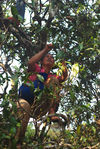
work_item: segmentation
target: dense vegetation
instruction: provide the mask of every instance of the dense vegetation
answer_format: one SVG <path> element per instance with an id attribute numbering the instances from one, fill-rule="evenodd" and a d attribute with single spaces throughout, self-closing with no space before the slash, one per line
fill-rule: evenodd
<path id="1" fill-rule="evenodd" d="M 83 149 L 87 149 L 90 147 L 96 149 L 100 148 L 100 127 L 96 124 L 96 120 L 100 118 L 100 88 L 99 90 L 100 84 L 100 29 L 100 0 L 92 1 L 86 0 L 41 0 L 34 0 L 26 1 L 26 11 L 28 19 L 28 24 L 26 24 L 26 21 L 21 18 L 16 11 L 14 4 L 15 0 L 7 1 L 0 0 L 0 6 L 2 7 L 2 11 L 0 7 L 0 143 L 0 148 L 15 148 L 16 144 L 14 138 L 16 131 L 16 126 L 21 127 L 16 115 L 16 111 L 17 111 L 15 102 L 18 100 L 18 88 L 21 82 L 22 82 L 27 78 L 26 75 L 27 62 L 30 57 L 39 51 L 42 50 L 46 43 L 53 43 L 54 47 L 53 49 L 53 53 L 55 57 L 56 63 L 55 67 L 59 67 L 59 73 L 61 73 L 61 61 L 65 59 L 69 72 L 69 76 L 67 81 L 62 84 L 61 99 L 60 107 L 58 113 L 64 112 L 68 119 L 68 122 L 65 130 L 61 129 L 61 133 L 57 135 L 57 128 L 55 133 L 52 129 L 47 136 L 47 131 L 46 127 L 39 131 L 36 124 L 33 130 L 33 125 L 37 123 L 34 119 L 33 123 L 29 124 L 23 144 L 23 148 L 42 148 L 47 145 L 56 145 L 56 148 L 64 148 Z M 12 14 L 14 18 L 19 19 L 20 23 L 6 19 Z M 38 130 L 38 132 L 35 136 L 35 134 Z"/>

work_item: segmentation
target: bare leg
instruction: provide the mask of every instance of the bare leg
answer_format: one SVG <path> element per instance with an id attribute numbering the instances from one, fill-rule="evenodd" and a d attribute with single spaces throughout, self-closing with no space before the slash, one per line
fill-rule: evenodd
<path id="1" fill-rule="evenodd" d="M 21 123 L 21 127 L 19 128 L 17 128 L 17 132 L 15 138 L 18 142 L 22 142 L 23 137 L 24 139 L 26 129 L 27 127 L 27 125 L 29 121 L 30 115 L 29 116 L 31 108 L 31 107 L 29 103 L 25 100 L 23 99 L 19 99 L 18 103 L 17 101 L 17 106 L 18 112 L 17 110 L 18 114 L 17 112 L 18 116 L 18 117 Z"/>
<path id="2" fill-rule="evenodd" d="M 48 79 L 45 83 L 45 85 L 48 89 L 49 90 L 45 91 L 44 92 L 42 95 L 40 100 L 39 101 L 36 99 L 34 99 L 34 102 L 31 108 L 32 108 L 33 117 L 36 119 L 37 119 L 43 116 L 48 112 L 51 114 L 55 114 L 56 110 L 57 111 L 59 103 L 59 97 L 60 99 L 59 94 L 59 89 L 60 91 L 59 83 L 58 79 L 54 77 L 52 77 Z M 56 118 L 58 118 L 57 116 Z"/>
<path id="3" fill-rule="evenodd" d="M 49 114 L 55 114 L 57 111 L 59 106 L 60 98 L 59 94 L 60 88 L 58 79 L 54 77 L 52 77 L 48 79 L 46 83 L 46 86 L 50 88 L 51 88 L 51 92 L 53 93 L 52 99 L 50 101 L 50 105 Z M 50 119 L 55 122 L 56 121 L 60 121 L 59 117 L 55 116 L 54 116 Z"/>

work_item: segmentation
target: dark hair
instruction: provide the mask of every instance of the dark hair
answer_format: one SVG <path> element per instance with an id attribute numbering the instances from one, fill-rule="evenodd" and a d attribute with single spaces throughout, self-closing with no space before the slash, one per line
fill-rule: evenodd
<path id="1" fill-rule="evenodd" d="M 53 56 L 52 57 L 54 56 L 50 53 L 46 53 L 40 60 L 41 65 L 40 63 L 41 67 L 42 67 L 42 63 L 45 56 L 49 54 Z"/>
<path id="2" fill-rule="evenodd" d="M 45 56 L 49 54 L 50 55 L 53 57 L 54 56 L 50 53 L 46 53 L 40 60 L 42 62 Z"/>
<path id="3" fill-rule="evenodd" d="M 45 54 L 45 56 L 44 54 L 40 60 L 40 62 L 42 62 L 44 58 L 48 53 Z"/>

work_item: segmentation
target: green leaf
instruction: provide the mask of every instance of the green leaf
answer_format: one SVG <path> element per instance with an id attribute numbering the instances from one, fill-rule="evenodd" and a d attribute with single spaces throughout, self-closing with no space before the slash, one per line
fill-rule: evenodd
<path id="1" fill-rule="evenodd" d="M 18 12 L 15 6 L 11 6 L 11 11 L 12 15 L 16 18 L 18 16 Z"/>
<path id="2" fill-rule="evenodd" d="M 19 123 L 18 122 L 16 126 L 18 127 L 21 127 L 21 124 Z"/>
<path id="3" fill-rule="evenodd" d="M 67 63 L 71 65 L 72 65 L 72 63 L 68 61 L 65 61 L 65 63 Z"/>
<path id="4" fill-rule="evenodd" d="M 79 44 L 80 50 L 84 49 L 83 48 L 83 42 Z"/>
<path id="5" fill-rule="evenodd" d="M 89 48 L 87 49 L 85 50 L 87 51 L 94 50 L 94 48 Z"/>
<path id="6" fill-rule="evenodd" d="M 62 50 L 63 51 L 59 51 L 56 56 L 57 59 L 62 59 L 66 58 L 66 55 L 64 51 Z"/>
<path id="7" fill-rule="evenodd" d="M 11 87 L 16 86 L 18 83 L 18 75 L 16 74 L 15 75 L 14 74 L 10 80 L 11 82 Z"/>
<path id="8" fill-rule="evenodd" d="M 38 79 L 42 82 L 44 82 L 44 77 L 42 75 L 38 74 L 37 75 Z"/>
<path id="9" fill-rule="evenodd" d="M 75 98 L 75 93 L 71 90 L 70 91 L 70 95 L 73 102 Z"/>
<path id="10" fill-rule="evenodd" d="M 3 40 L 5 39 L 5 35 L 3 34 L 0 35 L 0 40 L 4 41 Z"/>
<path id="11" fill-rule="evenodd" d="M 72 65 L 71 75 L 70 79 L 72 80 L 75 76 L 76 77 L 79 72 L 79 64 L 78 63 L 74 63 L 76 64 Z"/>
<path id="12" fill-rule="evenodd" d="M 77 133 L 79 136 L 80 132 L 81 126 L 79 125 L 77 128 Z"/>
<path id="13" fill-rule="evenodd" d="M 19 21 L 20 21 L 22 24 L 23 20 L 22 16 L 19 15 L 17 16 Z"/>
<path id="14" fill-rule="evenodd" d="M 34 0 L 32 0 L 32 6 L 34 6 Z"/>
<path id="15" fill-rule="evenodd" d="M 93 132 L 95 135 L 96 131 L 96 129 L 93 125 L 92 127 Z"/>
<path id="16" fill-rule="evenodd" d="M 11 128 L 10 132 L 11 134 L 15 134 L 16 132 L 16 128 L 14 127 L 12 128 Z"/>

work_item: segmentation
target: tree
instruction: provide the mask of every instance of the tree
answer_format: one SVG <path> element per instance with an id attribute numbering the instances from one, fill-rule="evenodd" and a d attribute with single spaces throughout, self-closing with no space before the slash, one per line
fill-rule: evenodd
<path id="1" fill-rule="evenodd" d="M 30 57 L 39 51 L 42 50 L 46 43 L 47 42 L 52 42 L 54 46 L 53 51 L 56 61 L 56 65 L 62 69 L 60 61 L 65 60 L 66 64 L 69 69 L 69 77 L 67 81 L 62 85 L 62 91 L 61 106 L 60 110 L 64 111 L 68 118 L 68 125 L 71 126 L 71 130 L 66 130 L 66 138 L 68 138 L 67 143 L 71 144 L 75 148 L 84 148 L 90 146 L 98 145 L 99 140 L 100 136 L 99 137 L 98 131 L 99 127 L 96 125 L 95 120 L 100 117 L 100 109 L 99 107 L 100 103 L 99 99 L 100 95 L 100 90 L 97 88 L 100 84 L 100 76 L 99 72 L 100 68 L 99 62 L 100 58 L 100 50 L 99 39 L 100 41 L 99 30 L 100 22 L 99 20 L 100 16 L 99 14 L 100 10 L 99 8 L 100 4 L 99 0 L 96 1 L 92 0 L 92 4 L 87 0 L 82 1 L 78 0 L 43 0 L 37 0 L 23 1 L 26 3 L 26 7 L 29 11 L 29 15 L 30 21 L 28 25 L 23 20 L 16 11 L 15 6 L 15 1 L 0 1 L 0 52 L 0 86 L 3 90 L 0 90 L 0 96 L 1 100 L 0 109 L 1 107 L 0 120 L 0 138 L 1 142 L 0 147 L 2 148 L 7 146 L 6 140 L 11 140 L 14 136 L 16 132 L 16 126 L 21 126 L 17 119 L 15 115 L 16 111 L 16 107 L 15 103 L 18 98 L 18 94 L 17 94 L 19 83 L 26 79 L 26 74 L 27 62 Z M 10 15 L 10 9 L 16 21 L 9 20 L 7 19 Z M 72 69 L 75 75 L 70 78 L 71 71 Z M 13 80 L 13 88 L 8 89 L 11 85 L 11 80 Z M 17 67 L 15 62 L 14 64 L 15 59 L 18 63 Z M 19 20 L 21 24 L 18 24 L 17 20 Z M 14 138 L 12 143 L 14 146 Z M 79 73 L 77 70 L 78 67 Z M 59 72 L 61 73 L 61 69 Z"/>

